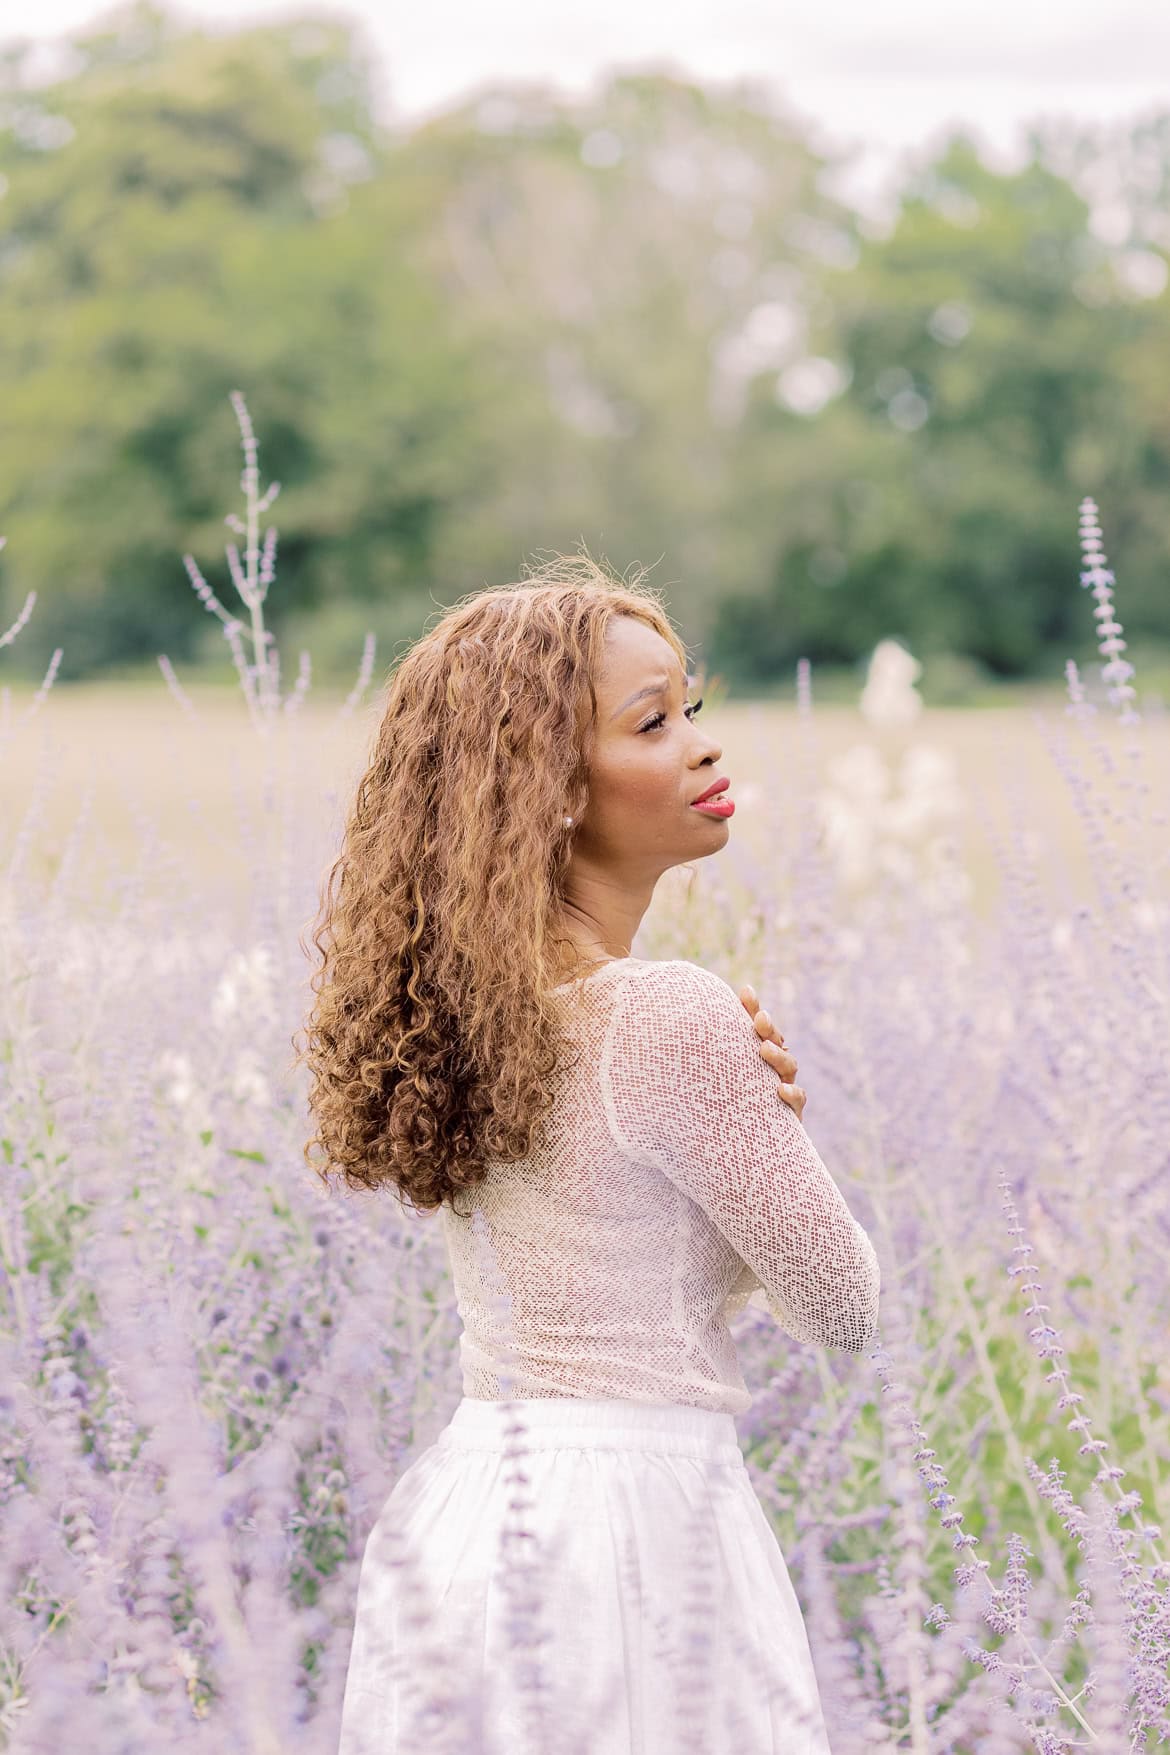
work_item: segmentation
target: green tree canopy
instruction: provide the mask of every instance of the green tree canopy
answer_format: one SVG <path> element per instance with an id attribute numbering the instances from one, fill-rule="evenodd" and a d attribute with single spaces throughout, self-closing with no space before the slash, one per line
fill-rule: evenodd
<path id="1" fill-rule="evenodd" d="M 1076 505 L 1087 492 L 1102 504 L 1127 634 L 1170 636 L 1166 590 L 1170 295 L 1165 286 L 1170 113 L 1108 139 L 1061 127 L 1033 137 L 1030 162 L 1013 174 L 987 167 L 961 132 L 906 175 L 893 223 L 877 227 L 832 193 L 839 164 L 752 81 L 713 90 L 663 74 L 617 74 L 593 97 L 571 101 L 535 86 L 487 88 L 422 126 L 389 130 L 374 122 L 366 51 L 344 26 L 314 17 L 210 36 L 142 3 L 75 37 L 75 68 L 35 92 L 21 79 L 26 44 L 0 52 L 0 391 L 0 605 L 11 620 L 31 588 L 39 602 L 13 658 L 33 671 L 59 643 L 66 679 L 159 651 L 190 658 L 211 635 L 189 591 L 181 554 L 223 580 L 224 515 L 236 509 L 238 437 L 228 393 L 243 391 L 259 438 L 262 478 L 282 483 L 272 627 L 375 627 L 384 640 L 414 636 L 434 609 L 466 591 L 517 577 L 526 558 L 585 540 L 619 567 L 649 561 L 685 632 L 734 681 L 759 686 L 790 678 L 796 657 L 851 662 L 892 634 L 921 652 L 964 651 L 1000 674 L 1020 674 L 1092 643 L 1092 618 L 1077 596 Z M 1092 207 L 1106 186 L 1130 225 L 1104 243 Z"/>

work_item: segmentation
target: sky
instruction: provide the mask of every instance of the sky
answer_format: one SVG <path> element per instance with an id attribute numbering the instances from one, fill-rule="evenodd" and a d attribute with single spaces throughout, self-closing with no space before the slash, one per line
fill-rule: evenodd
<path id="1" fill-rule="evenodd" d="M 336 16 L 355 23 L 380 67 L 378 110 L 385 120 L 400 124 L 427 117 L 498 79 L 545 82 L 569 95 L 586 96 L 606 71 L 656 68 L 718 84 L 746 75 L 765 80 L 825 147 L 859 149 L 840 191 L 861 206 L 879 204 L 904 158 L 928 149 L 952 124 L 972 129 L 987 160 L 1007 170 L 1022 157 L 1022 128 L 1026 121 L 1059 117 L 1109 125 L 1170 108 L 1170 7 L 1162 0 L 981 0 L 978 8 L 928 0 L 815 0 L 598 0 L 580 7 L 553 0 L 426 0 L 423 5 L 367 0 L 293 6 L 286 0 L 196 0 L 170 8 L 180 19 L 216 30 L 287 16 Z M 36 45 L 33 69 L 52 75 L 63 36 L 113 10 L 76 0 L 0 0 L 0 41 L 22 36 Z"/>

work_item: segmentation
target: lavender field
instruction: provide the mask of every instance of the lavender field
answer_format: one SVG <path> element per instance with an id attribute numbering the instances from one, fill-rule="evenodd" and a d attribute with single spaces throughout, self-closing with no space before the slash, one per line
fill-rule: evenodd
<path id="1" fill-rule="evenodd" d="M 707 701 L 741 802 L 726 854 L 665 878 L 633 953 L 691 959 L 761 994 L 799 1058 L 810 1135 L 874 1242 L 883 1270 L 881 1347 L 863 1359 L 794 1345 L 754 1306 L 734 1320 L 753 1406 L 738 1422 L 744 1454 L 801 1596 L 835 1751 L 1153 1750 L 1170 1738 L 1170 842 L 1166 819 L 1170 731 L 1129 666 L 1093 504 L 1085 502 L 1071 586 L 1099 637 L 1102 663 L 1036 710 L 924 716 L 903 649 L 879 646 L 857 707 L 825 713 L 804 664 L 783 707 Z M 109 1755 L 201 1749 L 220 1755 L 333 1755 L 363 1541 L 398 1474 L 442 1427 L 458 1398 L 457 1319 L 436 1226 L 386 1199 L 328 1196 L 301 1157 L 308 1126 L 293 1040 L 309 1000 L 305 931 L 378 707 L 372 649 L 345 701 L 315 703 L 307 659 L 281 676 L 262 615 L 275 564 L 247 426 L 238 610 L 193 578 L 238 660 L 237 699 L 200 698 L 164 663 L 152 703 L 78 700 L 0 698 L 0 1749 Z M 549 1753 L 590 1748 L 573 1694 L 550 1686 Z M 439 1716 L 421 1749 L 505 1751 Z M 451 1684 L 450 1654 L 439 1653 L 420 1683 L 420 1713 Z M 679 1629 L 680 1688 L 702 1655 L 702 1619 Z"/>

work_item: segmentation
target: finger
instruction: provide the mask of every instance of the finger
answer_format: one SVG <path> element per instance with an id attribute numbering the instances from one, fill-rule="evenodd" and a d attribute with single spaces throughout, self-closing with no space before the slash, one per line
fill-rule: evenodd
<path id="1" fill-rule="evenodd" d="M 767 1061 L 782 1077 L 790 1081 L 794 1078 L 798 1063 L 793 1055 L 788 1051 L 771 1042 L 764 1042 L 759 1045 L 761 1054 Z"/>
<path id="2" fill-rule="evenodd" d="M 754 989 L 746 983 L 740 991 L 741 1002 L 752 1018 L 757 1034 L 761 1039 L 775 1041 L 783 1050 L 784 1046 L 784 1035 L 775 1029 L 771 1016 L 765 1009 L 761 1008 Z"/>
<path id="3" fill-rule="evenodd" d="M 775 1029 L 770 1013 L 762 1008 L 756 1012 L 753 1022 L 758 1034 L 776 1041 L 782 1046 L 784 1042 L 783 1035 Z"/>
<path id="4" fill-rule="evenodd" d="M 803 1113 L 807 1099 L 806 1094 L 802 1088 L 793 1084 L 781 1083 L 778 1087 L 779 1095 L 797 1115 L 798 1119 L 802 1119 Z"/>

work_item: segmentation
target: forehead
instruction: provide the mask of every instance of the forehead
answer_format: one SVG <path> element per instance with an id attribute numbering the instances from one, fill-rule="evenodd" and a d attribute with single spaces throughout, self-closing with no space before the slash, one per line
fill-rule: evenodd
<path id="1" fill-rule="evenodd" d="M 627 692 L 642 683 L 666 677 L 668 684 L 673 680 L 686 684 L 685 671 L 671 645 L 655 629 L 634 617 L 624 615 L 613 617 L 606 630 L 605 657 L 598 689 L 603 695 L 616 696 L 623 690 Z"/>

